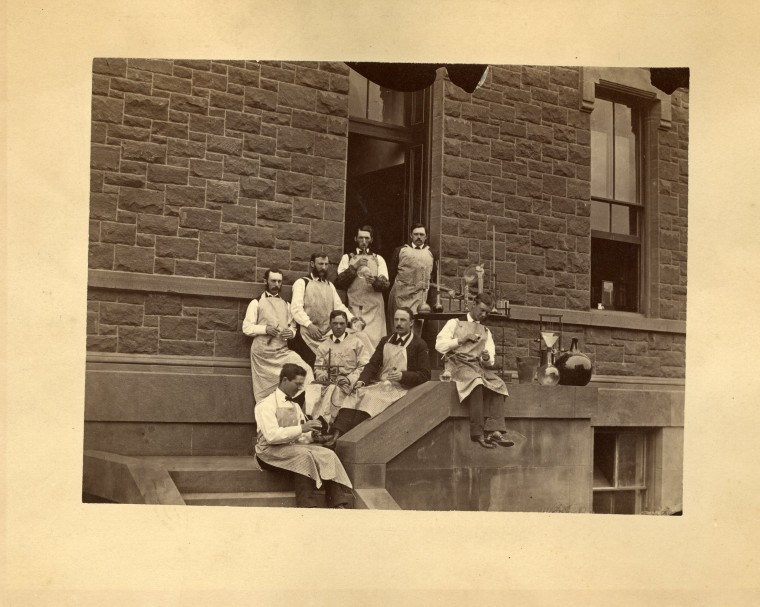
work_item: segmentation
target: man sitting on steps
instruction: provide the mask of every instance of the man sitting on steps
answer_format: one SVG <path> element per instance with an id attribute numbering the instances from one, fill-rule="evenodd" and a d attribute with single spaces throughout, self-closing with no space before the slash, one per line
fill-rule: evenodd
<path id="1" fill-rule="evenodd" d="M 257 429 L 256 457 L 262 469 L 278 471 L 284 470 L 294 472 L 295 481 L 296 507 L 318 507 L 319 503 L 313 492 L 324 484 L 328 507 L 347 508 L 351 501 L 351 483 L 340 461 L 334 451 L 313 443 L 312 432 L 320 430 L 321 422 L 314 420 L 307 421 L 301 408 L 293 401 L 293 397 L 303 389 L 306 373 L 305 369 L 297 365 L 288 363 L 283 366 L 280 372 L 279 386 L 273 393 L 255 405 L 254 411 Z"/>

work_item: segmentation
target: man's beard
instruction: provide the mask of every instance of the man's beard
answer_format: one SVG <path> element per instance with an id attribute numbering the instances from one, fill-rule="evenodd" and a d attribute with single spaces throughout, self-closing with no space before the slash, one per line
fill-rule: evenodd
<path id="1" fill-rule="evenodd" d="M 316 277 L 325 279 L 327 275 L 327 271 L 326 269 L 320 270 L 322 269 L 317 269 L 315 268 L 313 272 Z"/>
<path id="2" fill-rule="evenodd" d="M 270 287 L 268 290 L 270 294 L 275 295 L 279 295 L 281 289 L 279 288 L 281 287 Z"/>

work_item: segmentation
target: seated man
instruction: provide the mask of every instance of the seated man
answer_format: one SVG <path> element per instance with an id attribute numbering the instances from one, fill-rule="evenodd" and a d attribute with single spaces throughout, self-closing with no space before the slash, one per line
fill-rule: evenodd
<path id="1" fill-rule="evenodd" d="M 325 484 L 328 507 L 346 508 L 350 501 L 351 483 L 339 459 L 333 451 L 312 443 L 312 432 L 319 429 L 321 425 L 319 421 L 306 420 L 301 408 L 291 398 L 303 388 L 306 370 L 297 365 L 288 363 L 282 367 L 278 389 L 256 405 L 254 410 L 257 429 L 256 457 L 263 470 L 286 470 L 294 473 L 295 479 L 296 507 L 317 507 L 318 503 L 313 491 Z"/>
<path id="2" fill-rule="evenodd" d="M 411 331 L 414 315 L 410 308 L 403 307 L 397 309 L 394 314 L 394 333 L 382 338 L 369 362 L 364 368 L 355 384 L 355 393 L 346 398 L 333 423 L 331 440 L 324 445 L 333 447 L 340 436 L 363 421 L 378 414 L 405 395 L 408 390 L 430 379 L 430 364 L 427 344 Z M 370 381 L 381 382 L 365 387 Z"/>
<path id="3" fill-rule="evenodd" d="M 505 420 L 505 398 L 508 394 L 505 382 L 494 372 L 486 367 L 492 366 L 495 358 L 495 345 L 490 331 L 480 323 L 493 308 L 493 297 L 486 293 L 479 293 L 471 303 L 466 320 L 450 319 L 437 336 L 435 349 L 446 356 L 446 369 L 450 371 L 452 380 L 455 381 L 460 402 L 468 406 L 470 413 L 470 439 L 485 448 L 493 448 L 497 445 L 508 447 L 515 444 L 502 436 L 501 432 L 506 431 Z"/>
<path id="4" fill-rule="evenodd" d="M 369 360 L 371 352 L 366 348 L 363 341 L 354 333 L 347 332 L 347 314 L 341 310 L 334 310 L 330 315 L 330 324 L 331 330 L 327 335 L 325 341 L 319 346 L 315 363 L 315 378 L 318 383 L 313 385 L 321 390 L 311 411 L 311 417 L 315 419 L 322 417 L 328 423 L 332 422 L 347 395 L 351 393 L 362 370 Z"/>

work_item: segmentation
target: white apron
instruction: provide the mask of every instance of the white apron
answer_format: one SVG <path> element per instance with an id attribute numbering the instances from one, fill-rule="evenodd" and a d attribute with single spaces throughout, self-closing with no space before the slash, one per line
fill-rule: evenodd
<path id="1" fill-rule="evenodd" d="M 304 310 L 311 321 L 314 324 L 319 328 L 323 335 L 322 339 L 318 340 L 312 339 L 303 327 L 300 328 L 301 336 L 306 345 L 316 354 L 320 344 L 324 341 L 324 335 L 329 331 L 329 316 L 333 309 L 333 288 L 331 283 L 312 279 L 307 279 L 304 292 Z"/>
<path id="2" fill-rule="evenodd" d="M 424 301 L 426 284 L 428 287 L 431 278 L 434 260 L 432 252 L 429 248 L 417 249 L 406 244 L 399 252 L 398 271 L 392 288 L 390 292 L 388 306 L 388 315 L 391 320 L 397 309 L 401 307 L 409 307 L 416 313 L 419 306 Z"/>
<path id="3" fill-rule="evenodd" d="M 267 464 L 309 477 L 315 481 L 317 488 L 321 487 L 323 480 L 331 480 L 351 488 L 351 483 L 335 452 L 322 446 L 307 442 L 303 442 L 303 436 L 289 443 L 279 444 L 270 444 L 265 441 L 259 430 L 256 448 L 256 455 Z M 278 402 L 276 417 L 279 424 L 284 427 L 303 424 L 305 420 L 303 413 L 297 405 L 289 400 L 282 403 Z"/>
<path id="4" fill-rule="evenodd" d="M 286 340 L 280 336 L 276 337 L 265 334 L 255 336 L 251 345 L 250 353 L 254 401 L 258 402 L 274 392 L 279 383 L 279 374 L 283 365 L 287 363 L 297 364 L 306 370 L 305 384 L 310 384 L 313 380 L 313 373 L 309 367 L 298 354 L 288 349 Z M 257 324 L 270 324 L 281 330 L 288 328 L 288 303 L 278 297 L 270 297 L 262 296 L 259 301 Z"/>
<path id="5" fill-rule="evenodd" d="M 383 348 L 383 366 L 381 370 L 380 382 L 360 389 L 344 400 L 343 407 L 363 411 L 373 417 L 380 413 L 404 396 L 409 391 L 398 382 L 386 380 L 387 375 L 394 369 L 403 372 L 407 370 L 407 355 L 405 346 L 386 343 Z M 409 339 L 407 345 L 413 340 Z"/>
<path id="6" fill-rule="evenodd" d="M 447 353 L 445 367 L 451 373 L 452 379 L 456 384 L 460 403 L 470 394 L 475 387 L 482 385 L 489 390 L 508 397 L 506 383 L 492 370 L 484 368 L 481 364 L 480 356 L 484 350 L 487 336 L 485 327 L 479 323 L 458 320 L 454 337 L 461 338 L 474 332 L 479 334 L 482 338 L 477 342 L 468 342 L 458 347 L 456 351 Z"/>
<path id="7" fill-rule="evenodd" d="M 372 286 L 366 282 L 365 277 L 376 277 L 378 273 L 377 254 L 349 254 L 350 264 L 355 266 L 360 259 L 367 259 L 367 265 L 359 269 L 356 277 L 347 290 L 347 297 L 350 309 L 355 316 L 361 316 L 366 324 L 364 331 L 369 338 L 373 349 L 377 346 L 381 339 L 386 333 L 384 302 L 382 293 L 374 290 Z"/>
<path id="8" fill-rule="evenodd" d="M 355 372 L 369 360 L 369 354 L 363 354 L 362 349 L 357 353 L 357 338 L 353 335 L 346 335 L 339 345 L 328 339 L 321 345 L 319 356 L 328 364 L 328 352 L 330 352 L 329 363 L 335 373 L 342 376 L 347 376 Z M 320 387 L 320 392 L 313 406 L 307 408 L 307 412 L 314 420 L 321 416 L 328 422 L 332 423 L 350 391 L 350 387 L 341 387 L 332 382 L 326 385 L 313 384 Z M 363 356 L 361 361 L 359 355 Z"/>

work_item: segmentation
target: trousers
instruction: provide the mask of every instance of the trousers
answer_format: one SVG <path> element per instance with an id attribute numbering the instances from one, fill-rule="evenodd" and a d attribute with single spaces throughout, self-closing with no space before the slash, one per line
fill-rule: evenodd
<path id="1" fill-rule="evenodd" d="M 278 468 L 261 460 L 257 457 L 256 459 L 260 467 L 265 470 L 282 473 L 287 472 L 293 474 L 296 503 L 296 507 L 303 508 L 317 508 L 321 506 L 320 496 L 317 493 L 316 481 L 307 476 Z M 323 485 L 325 491 L 327 506 L 333 508 L 340 505 L 346 506 L 350 505 L 352 495 L 349 488 L 330 480 L 323 480 Z"/>
<path id="2" fill-rule="evenodd" d="M 483 436 L 484 432 L 506 431 L 505 416 L 505 397 L 479 385 L 475 387 L 472 391 L 461 403 L 469 409 L 470 417 L 470 437 L 475 438 Z"/>

